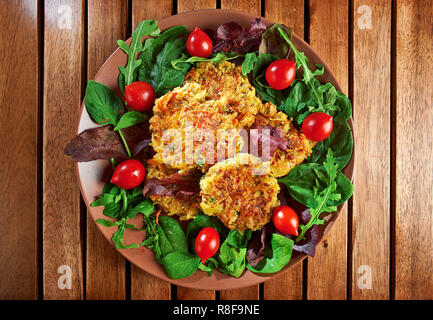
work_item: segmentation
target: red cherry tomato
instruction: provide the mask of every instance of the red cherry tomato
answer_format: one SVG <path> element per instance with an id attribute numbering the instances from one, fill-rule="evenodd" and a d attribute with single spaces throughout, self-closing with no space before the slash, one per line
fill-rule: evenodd
<path id="1" fill-rule="evenodd" d="M 207 58 L 211 55 L 212 49 L 212 43 L 211 39 L 205 32 L 201 30 L 197 27 L 189 34 L 187 39 L 186 46 L 188 53 L 192 56 Z"/>
<path id="2" fill-rule="evenodd" d="M 267 67 L 265 75 L 267 81 L 270 87 L 276 90 L 282 90 L 287 88 L 291 85 L 294 80 L 296 76 L 296 62 L 285 59 L 280 59 L 273 62 Z"/>
<path id="3" fill-rule="evenodd" d="M 200 258 L 203 263 L 205 263 L 207 259 L 211 258 L 214 254 L 218 251 L 220 243 L 220 238 L 218 232 L 214 228 L 208 227 L 204 227 L 199 233 L 196 238 L 195 243 L 195 250 L 197 254 Z"/>
<path id="4" fill-rule="evenodd" d="M 151 85 L 144 81 L 136 81 L 125 87 L 125 99 L 128 105 L 133 109 L 137 111 L 145 111 L 151 109 L 154 103 L 156 95 L 154 89 Z"/>
<path id="5" fill-rule="evenodd" d="M 293 209 L 288 206 L 283 205 L 278 207 L 273 210 L 272 220 L 274 225 L 278 231 L 282 233 L 291 235 L 298 236 L 299 219 L 296 213 Z"/>
<path id="6" fill-rule="evenodd" d="M 325 113 L 320 112 L 316 112 L 311 114 L 307 116 L 303 122 L 302 127 L 302 131 L 308 139 L 315 141 L 320 141 L 324 140 L 331 134 L 333 127 L 333 117 Z"/>
<path id="7" fill-rule="evenodd" d="M 122 162 L 115 168 L 114 172 L 110 181 L 112 183 L 123 189 L 132 189 L 137 187 L 143 182 L 145 175 L 145 169 L 142 163 L 134 159 L 130 159 Z"/>

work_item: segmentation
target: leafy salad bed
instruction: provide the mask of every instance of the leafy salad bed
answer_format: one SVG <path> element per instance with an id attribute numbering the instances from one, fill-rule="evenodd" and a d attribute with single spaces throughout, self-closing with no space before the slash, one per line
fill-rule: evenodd
<path id="1" fill-rule="evenodd" d="M 287 176 L 280 178 L 279 182 L 285 186 L 290 197 L 303 206 L 300 215 L 300 232 L 297 237 L 281 234 L 270 223 L 262 230 L 253 232 L 249 230 L 242 232 L 227 229 L 217 218 L 200 213 L 187 225 L 186 232 L 174 218 L 156 214 L 152 201 L 143 195 L 143 186 L 128 191 L 110 183 L 106 184 L 100 197 L 91 206 L 104 206 L 103 214 L 110 219 L 98 219 L 97 223 L 107 227 L 117 227 L 112 239 L 118 249 L 137 248 L 144 246 L 154 251 L 156 259 L 165 269 L 170 278 L 177 279 L 189 277 L 199 269 L 208 272 L 211 276 L 214 269 L 234 277 L 240 277 L 246 269 L 256 273 L 276 273 L 288 264 L 294 251 L 303 252 L 313 257 L 319 237 L 319 225 L 325 222 L 324 213 L 332 213 L 352 195 L 353 187 L 350 181 L 341 171 L 351 159 L 353 146 L 352 133 L 347 121 L 351 116 L 352 110 L 350 100 L 330 83 L 320 83 L 317 77 L 324 73 L 324 66 L 318 65 L 310 69 L 308 58 L 292 44 L 290 30 L 278 23 L 267 29 L 260 19 L 255 19 L 248 30 L 233 22 L 222 25 L 216 32 L 210 31 L 214 50 L 210 58 L 191 57 L 186 50 L 187 27 L 179 25 L 162 32 L 155 20 L 142 21 L 132 35 L 132 40 L 129 45 L 123 41 L 118 41 L 119 46 L 128 56 L 127 66 L 119 66 L 119 88 L 123 94 L 125 87 L 138 80 L 145 81 L 154 87 L 157 98 L 182 84 L 186 74 L 198 61 L 212 61 L 217 63 L 226 60 L 232 60 L 242 66 L 242 74 L 249 78 L 262 100 L 275 104 L 278 110 L 285 112 L 298 127 L 310 113 L 321 111 L 332 116 L 334 123 L 333 130 L 330 136 L 316 145 L 311 156 L 302 164 L 295 167 Z M 102 126 L 98 128 L 86 130 L 68 145 L 65 152 L 76 161 L 88 161 L 96 159 L 110 159 L 114 169 L 117 164 L 115 158 L 133 158 L 146 151 L 149 145 L 148 114 L 136 111 L 129 111 L 122 100 L 109 87 L 90 80 L 86 90 L 85 102 L 86 108 L 93 120 Z M 297 69 L 296 78 L 289 88 L 282 90 L 273 90 L 266 82 L 264 74 L 269 63 L 290 55 L 295 58 Z M 204 264 L 194 251 L 194 242 L 200 230 L 206 227 L 211 227 L 218 231 L 221 241 L 218 252 Z M 125 243 L 124 238 L 126 229 L 138 230 L 135 225 L 127 222 L 139 213 L 143 215 L 145 226 L 145 238 L 142 243 Z"/>

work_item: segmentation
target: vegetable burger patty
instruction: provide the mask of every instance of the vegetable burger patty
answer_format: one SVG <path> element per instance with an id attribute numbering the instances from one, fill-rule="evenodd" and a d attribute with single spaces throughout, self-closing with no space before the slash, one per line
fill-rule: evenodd
<path id="1" fill-rule="evenodd" d="M 256 114 L 262 104 L 248 80 L 241 75 L 241 69 L 230 62 L 215 63 L 203 62 L 190 70 L 186 76 L 183 86 L 174 89 L 155 101 L 154 115 L 150 120 L 150 128 L 152 132 L 152 146 L 161 160 L 172 167 L 178 169 L 187 169 L 200 167 L 201 171 L 206 172 L 210 164 L 216 163 L 218 152 L 224 152 L 226 158 L 240 150 L 244 143 L 238 131 L 243 128 L 248 128 L 254 123 Z M 205 137 L 196 135 L 203 135 L 204 130 L 199 129 L 205 129 L 213 135 L 212 148 L 214 148 L 213 156 L 207 153 L 208 149 L 199 147 Z M 187 150 L 185 142 L 188 138 L 188 133 L 194 135 L 192 148 Z M 219 140 L 217 135 L 220 128 L 226 137 Z M 227 148 L 234 145 L 233 152 L 228 153 Z M 172 134 L 163 136 L 168 133 L 170 129 Z M 193 150 L 190 156 L 188 150 Z"/>
<path id="2" fill-rule="evenodd" d="M 240 153 L 231 158 L 212 166 L 200 182 L 202 201 L 200 205 L 204 213 L 211 216 L 217 216 L 224 224 L 227 228 L 242 231 L 246 229 L 259 230 L 270 221 L 273 209 L 280 204 L 277 198 L 280 188 L 275 177 L 269 174 L 261 174 L 264 168 L 262 161 L 258 158 L 249 154 L 244 153 Z"/>

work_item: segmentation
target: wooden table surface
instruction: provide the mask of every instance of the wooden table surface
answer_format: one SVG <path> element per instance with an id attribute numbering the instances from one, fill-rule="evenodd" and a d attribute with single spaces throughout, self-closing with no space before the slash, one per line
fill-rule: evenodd
<path id="1" fill-rule="evenodd" d="M 433 85 L 433 0 L 175 0 L 0 0 L 0 162 L 2 166 L 0 170 L 0 299 L 409 299 L 433 299 Z M 74 135 L 85 86 L 116 47 L 116 39 L 127 39 L 140 20 L 153 18 L 158 19 L 177 13 L 206 8 L 234 9 L 266 17 L 290 26 L 312 46 L 328 64 L 353 103 L 356 146 L 354 179 L 355 191 L 328 237 L 318 248 L 316 255 L 266 283 L 242 289 L 218 292 L 193 290 L 173 286 L 149 275 L 124 260 L 102 236 L 88 216 L 80 194 L 72 160 L 63 154 L 64 146 Z M 71 282 L 63 281 L 64 274 L 72 274 Z"/>

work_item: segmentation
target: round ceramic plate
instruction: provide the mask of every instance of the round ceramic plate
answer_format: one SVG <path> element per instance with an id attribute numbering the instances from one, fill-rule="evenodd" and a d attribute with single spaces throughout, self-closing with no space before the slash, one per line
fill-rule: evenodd
<path id="1" fill-rule="evenodd" d="M 118 250 L 123 256 L 138 267 L 152 275 L 177 285 L 197 289 L 217 290 L 232 289 L 254 285 L 274 277 L 283 272 L 290 272 L 290 268 L 305 258 L 305 254 L 294 252 L 291 261 L 284 269 L 277 273 L 266 275 L 255 274 L 248 270 L 240 277 L 236 278 L 223 274 L 216 270 L 211 278 L 206 272 L 199 271 L 187 279 L 175 280 L 170 279 L 162 266 L 157 263 L 153 251 L 146 248 Z M 159 21 L 161 31 L 176 25 L 186 25 L 190 31 L 195 25 L 203 29 L 215 29 L 220 25 L 227 22 L 235 21 L 248 28 L 255 16 L 239 12 L 224 10 L 204 10 L 184 13 L 172 16 Z M 104 185 L 108 179 L 111 172 L 111 167 L 108 161 L 102 160 L 77 163 L 77 171 L 82 195 L 93 220 L 103 218 L 103 207 L 89 207 L 91 203 L 101 194 Z M 128 57 L 118 48 L 100 69 L 94 80 L 104 84 L 119 93 L 118 82 L 119 66 L 125 66 Z M 325 68 L 324 75 L 320 77 L 320 82 L 331 82 L 338 90 L 342 90 L 333 74 L 322 60 L 307 43 L 293 33 L 292 41 L 299 50 L 305 52 L 311 64 L 321 63 Z M 85 110 L 83 101 L 77 133 L 96 126 Z M 144 238 L 144 232 L 128 230 L 125 236 L 125 243 L 140 243 Z M 329 230 L 342 209 L 340 205 L 337 212 L 332 214 L 325 224 L 320 226 L 320 241 Z M 99 229 L 108 241 L 112 243 L 111 238 L 116 228 L 109 228 L 96 224 Z M 351 180 L 353 171 L 353 154 L 352 159 L 343 171 L 346 176 Z M 131 221 L 139 227 L 143 226 L 142 218 L 138 215 Z M 264 19 L 264 23 L 268 26 L 273 25 L 273 21 Z M 349 123 L 352 128 L 352 123 L 350 119 Z"/>

